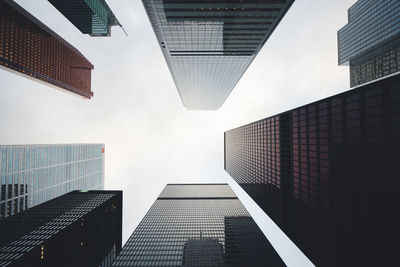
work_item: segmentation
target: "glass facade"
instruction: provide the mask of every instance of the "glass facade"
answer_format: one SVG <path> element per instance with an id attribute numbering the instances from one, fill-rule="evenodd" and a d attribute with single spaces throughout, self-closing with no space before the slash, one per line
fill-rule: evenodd
<path id="1" fill-rule="evenodd" d="M 22 211 L 74 190 L 99 190 L 104 189 L 104 144 L 61 144 L 57 145 L 8 145 L 0 146 L 0 177 L 1 181 L 0 200 L 0 220 L 4 218 L 15 214 Z"/>
<path id="2" fill-rule="evenodd" d="M 90 191 L 86 192 L 74 191 L 29 209 L 18 214 L 0 221 L 0 266 L 111 266 L 112 261 L 116 258 L 121 248 L 122 236 L 122 191 Z"/>
<path id="3" fill-rule="evenodd" d="M 351 86 L 355 86 L 390 74 L 400 70 L 400 2 L 387 0 L 382 1 L 366 0 L 358 0 L 348 11 L 348 16 L 349 20 L 348 24 L 338 31 L 338 45 L 339 65 L 350 64 L 350 76 Z"/>
<path id="4" fill-rule="evenodd" d="M 188 109 L 217 109 L 221 106 L 263 45 L 269 37 L 289 8 L 295 0 L 218 0 L 214 1 L 200 0 L 192 1 L 170 0 L 142 0 L 169 67 L 184 106 Z"/>
<path id="5" fill-rule="evenodd" d="M 122 249 L 112 266 L 200 266 L 204 267 L 213 266 L 285 266 L 283 262 L 229 186 L 225 184 L 168 184 L 157 199 Z"/>
<path id="6" fill-rule="evenodd" d="M 395 248 L 390 244 L 396 243 L 400 237 L 399 218 L 396 213 L 400 199 L 400 183 L 397 170 L 400 159 L 400 75 L 396 75 L 274 116 L 225 132 L 225 169 L 288 236 L 317 266 L 390 266 L 397 261 Z"/>
<path id="7" fill-rule="evenodd" d="M 111 27 L 116 25 L 121 26 L 121 25 L 105 1 L 106 0 L 80 0 L 76 1 L 64 0 L 49 0 L 50 3 L 56 8 L 72 23 L 84 34 L 88 34 L 92 36 L 111 36 Z"/>
<path id="8" fill-rule="evenodd" d="M 0 3 L 0 67 L 20 74 L 26 77 L 37 80 L 67 91 L 85 98 L 90 98 L 94 95 L 91 89 L 91 71 L 94 67 L 79 51 L 13 1 L 9 0 L 2 0 Z"/>

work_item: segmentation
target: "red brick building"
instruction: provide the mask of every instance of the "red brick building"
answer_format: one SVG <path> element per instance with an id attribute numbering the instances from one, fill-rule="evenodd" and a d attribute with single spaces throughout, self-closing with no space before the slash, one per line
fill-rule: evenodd
<path id="1" fill-rule="evenodd" d="M 50 29 L 12 1 L 6 0 L 0 2 L 0 66 L 27 76 L 34 78 L 72 93 L 77 94 L 85 98 L 90 98 L 94 95 L 91 89 L 91 71 L 94 67 L 79 51 Z"/>

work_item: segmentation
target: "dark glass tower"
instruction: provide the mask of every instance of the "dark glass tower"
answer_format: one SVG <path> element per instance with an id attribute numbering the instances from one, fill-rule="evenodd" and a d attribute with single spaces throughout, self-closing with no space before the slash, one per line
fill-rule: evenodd
<path id="1" fill-rule="evenodd" d="M 20 74 L 25 77 L 33 79 L 80 96 L 84 98 L 90 98 L 94 95 L 91 89 L 91 71 L 94 67 L 78 50 L 18 5 L 13 0 L 0 0 L 0 67 L 13 72 Z"/>
<path id="2" fill-rule="evenodd" d="M 188 109 L 218 109 L 223 104 L 230 93 L 250 64 L 295 0 L 195 0 L 191 1 L 173 0 L 142 0 L 170 70 L 183 104 Z"/>
<path id="3" fill-rule="evenodd" d="M 283 262 L 229 186 L 225 184 L 168 184 L 161 193 L 137 228 L 124 246 L 120 254 L 114 262 L 112 266 L 200 266 L 204 267 L 215 266 L 284 266 Z"/>
<path id="4" fill-rule="evenodd" d="M 398 209 L 400 201 L 400 181 L 397 168 L 400 162 L 400 75 L 396 75 L 274 116 L 225 132 L 225 169 L 274 221 L 317 266 L 391 266 L 397 259 L 396 244 L 400 237 Z"/>
<path id="5" fill-rule="evenodd" d="M 350 79 L 351 87 L 359 85 L 396 72 L 400 71 L 400 22 L 399 18 L 400 8 L 400 1 L 383 0 L 379 1 L 371 0 L 358 0 L 348 11 L 348 24 L 338 31 L 338 52 L 340 65 L 350 65 Z"/>
<path id="6" fill-rule="evenodd" d="M 116 257 L 121 249 L 122 235 L 122 191 L 74 191 L 0 221 L 0 266 L 109 266 Z"/>
<path id="7" fill-rule="evenodd" d="M 73 24 L 84 34 L 88 34 L 95 37 L 100 36 L 111 36 L 111 27 L 116 25 L 121 26 L 121 25 L 105 1 L 106 0 L 73 0 L 75 1 L 67 0 L 49 0 L 50 3 L 56 8 Z"/>

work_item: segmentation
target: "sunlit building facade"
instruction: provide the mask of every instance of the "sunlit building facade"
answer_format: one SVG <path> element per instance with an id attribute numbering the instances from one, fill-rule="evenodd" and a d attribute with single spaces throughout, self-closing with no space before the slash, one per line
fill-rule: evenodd
<path id="1" fill-rule="evenodd" d="M 76 1 L 64 0 L 49 0 L 50 3 L 58 10 L 73 24 L 84 34 L 88 34 L 93 37 L 102 36 L 111 36 L 111 26 L 121 25 L 110 8 L 104 0 L 80 0 Z"/>
<path id="2" fill-rule="evenodd" d="M 79 51 L 57 34 L 26 11 L 12 0 L 2 0 L 0 3 L 0 68 L 10 71 L 57 88 L 84 98 L 90 98 L 94 95 L 91 89 L 91 71 L 94 67 Z"/>
<path id="3" fill-rule="evenodd" d="M 103 267 L 111 265 L 121 249 L 122 237 L 122 191 L 73 191 L 0 221 L 0 266 L 99 266 Z"/>
<path id="4" fill-rule="evenodd" d="M 59 144 L 55 145 L 4 145 L 0 146 L 0 177 L 1 181 L 0 200 L 0 220 L 64 194 L 76 190 L 99 190 L 104 189 L 104 144 Z"/>
<path id="5" fill-rule="evenodd" d="M 350 79 L 351 87 L 359 85 L 391 74 L 400 71 L 400 2 L 387 0 L 382 1 L 366 0 L 358 0 L 348 11 L 348 24 L 338 31 L 338 47 L 339 65 L 350 65 Z"/>
<path id="6" fill-rule="evenodd" d="M 222 106 L 228 96 L 248 67 L 295 0 L 270 0 L 260 1 L 256 0 L 238 1 L 234 0 L 220 1 L 208 1 L 202 0 L 190 1 L 168 0 L 142 0 L 168 65 L 183 104 L 188 109 L 217 109 Z"/>
<path id="7" fill-rule="evenodd" d="M 164 189 L 122 249 L 120 254 L 114 262 L 113 266 L 200 266 L 204 267 L 219 266 L 285 266 L 283 262 L 240 201 L 231 189 L 228 184 L 168 184 Z"/>
<path id="8" fill-rule="evenodd" d="M 396 211 L 400 202 L 400 182 L 397 168 L 400 161 L 400 75 L 395 75 L 358 88 L 225 132 L 225 169 L 230 175 L 309 258 L 318 266 L 389 266 L 398 261 L 394 245 L 400 237 L 399 220 Z"/>

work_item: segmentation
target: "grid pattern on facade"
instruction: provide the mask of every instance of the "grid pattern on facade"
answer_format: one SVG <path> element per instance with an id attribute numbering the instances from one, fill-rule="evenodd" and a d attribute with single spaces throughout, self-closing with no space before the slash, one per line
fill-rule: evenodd
<path id="1" fill-rule="evenodd" d="M 0 2 L 0 65 L 6 68 L 27 76 L 50 84 L 89 99 L 94 94 L 91 90 L 91 72 L 93 66 L 81 53 L 60 37 L 12 1 L 6 0 Z"/>
<path id="2" fill-rule="evenodd" d="M 276 116 L 244 126 L 238 128 L 233 132 L 227 132 L 227 138 L 232 141 L 232 146 L 227 147 L 227 154 L 234 156 L 227 163 L 227 167 L 228 169 L 236 164 L 241 164 L 242 168 L 233 170 L 239 172 L 234 174 L 236 175 L 239 183 L 251 183 L 270 184 L 280 188 L 280 156 L 279 127 L 279 117 Z M 254 177 L 250 181 L 250 177 Z"/>
<path id="3" fill-rule="evenodd" d="M 226 169 L 231 171 L 236 180 L 242 187 L 255 193 L 254 197 L 258 203 L 262 202 L 264 207 L 268 209 L 268 214 L 277 221 L 281 221 L 281 207 L 277 204 L 281 202 L 281 196 L 277 193 L 280 187 L 281 180 L 280 173 L 280 132 L 279 116 L 274 116 L 258 122 L 240 127 L 231 132 L 227 132 L 225 138 L 230 142 L 226 149 L 226 154 L 233 156 L 226 161 Z M 238 165 L 242 168 L 233 168 Z M 268 199 L 264 199 L 267 195 Z"/>
<path id="4" fill-rule="evenodd" d="M 381 46 L 374 51 L 361 56 L 355 59 L 350 61 L 350 86 L 353 87 L 400 71 L 400 37 L 388 43 Z"/>
<path id="5" fill-rule="evenodd" d="M 178 200 L 175 193 L 168 197 L 165 193 L 161 199 L 157 199 L 137 228 L 128 240 L 112 266 L 243 266 L 284 266 L 282 261 L 239 200 L 231 197 L 216 199 L 210 198 L 207 192 L 205 198 L 197 194 L 191 197 L 186 194 Z M 179 189 L 180 185 L 166 185 L 182 192 L 186 189 Z M 200 195 L 202 191 L 202 185 L 197 185 Z M 207 191 L 213 185 L 207 185 Z M 215 192 L 215 198 L 219 195 Z"/>
<path id="6" fill-rule="evenodd" d="M 63 145 L 20 145 L 0 146 L 0 179 L 1 184 L 0 197 L 0 219 L 7 217 L 61 195 L 74 190 L 91 190 L 104 188 L 104 161 L 103 144 L 67 144 Z"/>
<path id="7" fill-rule="evenodd" d="M 382 1 L 366 0 L 360 0 L 349 9 L 349 23 L 338 31 L 339 54 L 339 64 L 343 64 L 345 63 L 354 57 L 393 37 L 400 34 L 400 2 L 387 0 Z"/>
<path id="8" fill-rule="evenodd" d="M 387 0 L 383 1 L 359 0 L 348 11 L 349 20 L 348 24 L 338 31 L 338 53 L 340 65 L 350 64 L 350 83 L 351 87 L 359 85 L 399 71 L 400 67 L 399 53 L 400 49 L 400 2 Z"/>
<path id="9" fill-rule="evenodd" d="M 254 0 L 240 1 L 233 0 L 225 1 L 210 1 L 200 0 L 187 2 L 176 0 L 142 0 L 167 62 L 184 106 L 189 109 L 218 109 L 224 102 L 249 65 L 291 5 L 294 0 L 270 0 L 258 1 Z"/>
<path id="10" fill-rule="evenodd" d="M 182 198 L 186 199 L 187 198 L 215 198 L 213 199 L 222 198 L 228 199 L 231 198 L 237 198 L 236 194 L 232 190 L 230 187 L 225 184 L 170 184 L 165 187 L 157 199 L 172 198 L 178 198 L 176 199 Z"/>
<path id="11" fill-rule="evenodd" d="M 114 231 L 121 233 L 121 229 L 108 230 L 109 232 L 98 232 L 102 228 L 113 226 L 118 227 L 118 215 L 122 219 L 121 206 L 122 202 L 121 192 L 113 191 L 97 191 L 81 192 L 75 191 L 27 210 L 0 222 L 0 266 L 5 266 L 12 264 L 23 266 L 28 263 L 33 266 L 38 264 L 47 266 L 64 265 L 79 263 L 83 266 L 89 263 L 98 265 L 110 252 L 113 257 L 102 266 L 111 266 L 111 261 L 115 259 L 118 240 L 118 253 L 121 247 L 121 236 L 116 235 L 112 236 L 113 242 L 108 242 L 108 234 Z M 109 243 L 103 249 L 104 242 Z M 76 251 L 85 251 L 82 255 Z M 84 255 L 86 259 L 79 259 Z M 69 255 L 72 251 L 76 252 Z"/>
<path id="12" fill-rule="evenodd" d="M 322 210 L 327 209 L 329 205 L 328 198 L 329 194 L 328 171 L 328 120 L 327 116 L 328 112 L 327 102 L 324 102 L 317 105 L 312 105 L 296 110 L 291 113 L 292 121 L 292 136 L 293 148 L 292 152 L 293 164 L 293 196 L 298 199 L 307 204 Z M 333 117 L 335 109 L 333 107 L 332 112 Z M 336 118 L 341 119 L 340 113 Z M 335 121 L 331 122 L 335 126 Z"/>
<path id="13" fill-rule="evenodd" d="M 397 225 L 399 221 L 393 212 L 399 200 L 399 183 L 396 170 L 400 157 L 400 76 L 396 75 L 308 105 L 225 132 L 225 169 L 317 266 L 353 266 L 361 263 L 367 266 L 384 262 L 390 263 L 393 258 L 389 252 L 393 249 L 387 245 L 390 238 L 394 242 L 400 235 Z M 280 153 L 276 155 L 281 167 L 281 187 L 274 185 L 275 191 L 269 190 L 259 181 L 268 181 L 268 170 L 274 167 L 264 160 L 261 167 L 256 152 L 261 148 L 261 158 L 268 158 L 270 154 L 270 134 L 273 125 L 267 123 L 278 116 L 280 120 Z M 288 186 L 284 186 L 283 173 L 289 169 Z M 257 133 L 259 125 L 266 125 L 271 129 Z M 288 127 L 283 130 L 283 117 L 290 118 Z M 283 142 L 282 135 L 289 135 L 289 146 Z M 290 148 L 289 155 L 283 155 L 284 146 Z M 365 253 L 372 255 L 365 260 L 360 260 Z"/>
<path id="14" fill-rule="evenodd" d="M 81 0 L 77 1 L 61 0 L 49 0 L 50 3 L 55 7 L 72 23 L 84 34 L 89 34 L 92 36 L 111 36 L 111 26 L 117 25 L 121 26 L 119 22 L 107 4 L 104 0 Z"/>
<path id="15" fill-rule="evenodd" d="M 99 265 L 98 267 L 106 267 L 111 266 L 113 262 L 116 258 L 119 252 L 120 248 L 117 251 L 117 248 L 115 244 L 113 244 L 113 246 L 109 253 L 107 255 L 104 259 Z"/>

